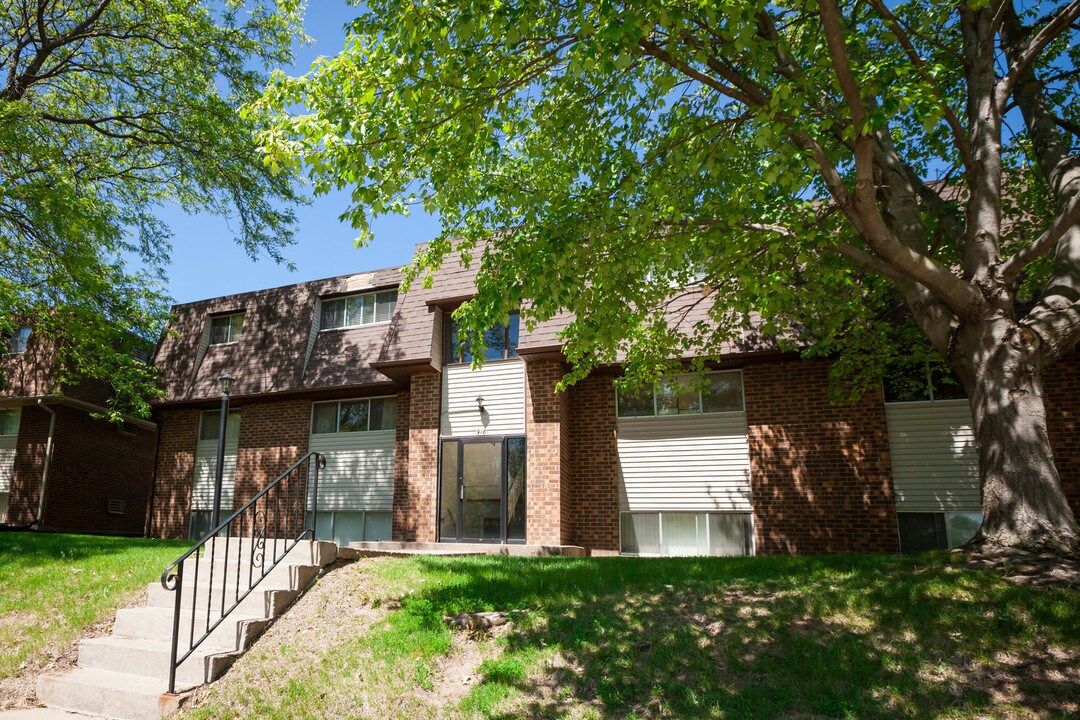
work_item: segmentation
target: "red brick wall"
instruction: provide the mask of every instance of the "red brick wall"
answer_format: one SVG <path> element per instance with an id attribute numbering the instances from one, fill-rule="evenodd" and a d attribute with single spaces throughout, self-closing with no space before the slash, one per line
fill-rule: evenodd
<path id="1" fill-rule="evenodd" d="M 234 409 L 240 412 L 240 420 L 234 493 L 234 509 L 239 507 L 303 456 L 307 452 L 310 433 L 311 401 L 307 400 L 247 404 Z"/>
<path id="2" fill-rule="evenodd" d="M 84 411 L 66 407 L 56 407 L 58 418 L 42 528 L 68 532 L 143 535 L 153 476 L 156 431 L 128 426 L 123 433 L 118 426 L 103 420 L 95 420 Z M 124 501 L 124 514 L 108 514 L 106 505 L 112 499 Z"/>
<path id="3" fill-rule="evenodd" d="M 27 524 L 36 518 L 39 504 L 41 480 L 50 420 L 49 414 L 35 406 L 24 406 L 21 411 L 21 416 L 16 448 L 8 507 L 7 522 L 16 525 Z"/>
<path id="4" fill-rule="evenodd" d="M 441 375 L 437 372 L 425 372 L 412 375 L 408 404 L 408 432 L 407 471 L 400 481 L 395 477 L 392 538 L 398 541 L 435 542 L 437 535 L 436 496 L 438 472 L 438 451 L 441 393 Z M 399 423 L 404 413 L 399 410 Z"/>
<path id="5" fill-rule="evenodd" d="M 526 364 L 526 409 L 527 493 L 526 536 L 528 544 L 545 545 L 567 544 L 569 537 L 569 499 L 562 496 L 569 484 L 570 460 L 568 434 L 568 399 L 566 393 L 556 393 L 554 388 L 565 372 L 559 361 L 540 361 Z"/>
<path id="6" fill-rule="evenodd" d="M 1080 516 L 1080 359 L 1075 353 L 1055 364 L 1047 371 L 1044 385 L 1047 413 L 1048 433 L 1064 491 L 1074 513 Z"/>
<path id="7" fill-rule="evenodd" d="M 828 362 L 792 360 L 748 365 L 743 370 L 748 425 L 757 554 L 805 554 L 839 552 L 896 552 L 898 545 L 886 423 L 882 393 L 867 393 L 856 406 L 832 406 L 828 400 Z"/>
<path id="8" fill-rule="evenodd" d="M 616 441 L 616 422 L 615 393 L 611 376 L 593 375 L 577 383 L 569 390 L 569 442 L 565 444 L 570 450 L 573 461 L 573 475 L 569 488 L 568 502 L 564 502 L 570 513 L 570 544 L 583 546 L 592 551 L 619 552 L 619 538 L 618 459 Z"/>
<path id="9" fill-rule="evenodd" d="M 186 538 L 188 530 L 188 515 L 190 507 L 200 409 L 164 409 L 155 413 L 159 427 L 159 436 L 151 517 L 151 536 L 166 538 Z"/>
<path id="10" fill-rule="evenodd" d="M 309 441 L 312 403 L 309 399 L 246 404 L 234 408 L 240 413 L 240 419 L 233 503 L 235 511 L 307 453 Z M 303 518 L 303 509 L 301 505 L 306 497 L 306 470 L 289 475 L 276 492 L 279 499 L 293 498 L 288 508 L 283 501 L 276 505 L 276 513 L 283 516 L 277 519 L 272 512 L 266 516 L 270 527 L 280 527 L 282 536 L 293 534 L 285 530 L 286 524 Z M 251 519 L 250 510 L 239 519 L 243 529 Z M 221 519 L 227 518 L 223 511 Z"/>
<path id="11" fill-rule="evenodd" d="M 85 411 L 59 405 L 49 405 L 57 413 L 52 458 L 49 469 L 46 500 L 40 529 L 66 532 L 143 535 L 153 471 L 156 432 L 137 428 L 133 435 L 121 433 L 118 426 L 103 420 L 95 420 Z M 29 523 L 37 515 L 45 450 L 50 418 L 48 413 L 34 406 L 25 406 L 22 411 L 8 519 L 11 524 Z M 124 500 L 124 513 L 119 515 L 106 513 L 109 499 Z"/>
<path id="12" fill-rule="evenodd" d="M 397 393 L 396 400 L 396 422 L 394 476 L 394 491 L 392 513 L 392 537 L 397 539 L 397 527 L 407 527 L 412 520 L 404 516 L 408 507 L 410 420 L 410 394 L 407 390 Z"/>

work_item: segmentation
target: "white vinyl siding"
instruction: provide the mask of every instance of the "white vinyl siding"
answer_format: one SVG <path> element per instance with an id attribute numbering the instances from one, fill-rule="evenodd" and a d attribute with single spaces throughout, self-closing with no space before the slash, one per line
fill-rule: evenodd
<path id="1" fill-rule="evenodd" d="M 886 410 L 896 505 L 899 512 L 981 511 L 981 500 L 978 473 L 978 461 L 968 400 L 941 400 L 916 402 L 886 403 Z"/>
<path id="2" fill-rule="evenodd" d="M 441 435 L 445 437 L 460 437 L 482 435 L 523 435 L 525 431 L 525 398 L 524 365 L 521 360 L 487 361 L 483 367 L 475 371 L 468 365 L 447 365 L 442 370 L 442 400 Z M 482 397 L 484 412 L 480 412 L 477 397 Z"/>
<path id="3" fill-rule="evenodd" d="M 326 466 L 319 471 L 318 510 L 377 511 L 388 511 L 392 510 L 394 461 L 396 430 L 373 430 L 372 431 L 317 434 L 310 435 L 309 450 L 326 455 Z"/>
<path id="4" fill-rule="evenodd" d="M 17 436 L 0 436 L 0 493 L 5 493 L 10 492 L 16 449 Z"/>
<path id="5" fill-rule="evenodd" d="M 7 508 L 13 473 L 21 411 L 17 409 L 10 410 L 0 410 L 0 522 L 6 522 Z"/>
<path id="6" fill-rule="evenodd" d="M 218 442 L 217 438 L 220 430 L 220 411 L 208 411 L 201 414 L 199 438 L 196 446 L 195 471 L 191 511 L 212 511 L 216 476 Z M 236 468 L 240 417 L 239 413 L 229 412 L 227 423 L 223 469 L 220 520 L 223 520 L 233 512 L 233 492 Z"/>
<path id="7" fill-rule="evenodd" d="M 726 412 L 712 414 L 633 418 L 620 418 L 617 422 L 617 444 L 619 460 L 620 509 L 624 511 L 665 510 L 682 510 L 751 511 L 749 474 L 750 466 L 745 412 Z"/>
<path id="8" fill-rule="evenodd" d="M 204 510 L 212 512 L 216 475 L 216 468 L 218 444 L 217 440 L 201 440 L 197 445 L 195 463 L 195 476 L 192 500 L 192 511 Z M 233 512 L 233 492 L 237 459 L 238 439 L 232 438 L 225 441 L 224 468 L 222 486 L 220 519 L 223 520 Z"/>

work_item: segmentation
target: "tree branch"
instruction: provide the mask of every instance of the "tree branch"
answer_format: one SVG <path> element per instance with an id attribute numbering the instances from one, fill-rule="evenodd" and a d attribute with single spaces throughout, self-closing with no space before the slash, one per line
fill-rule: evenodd
<path id="1" fill-rule="evenodd" d="M 1027 46 L 1020 52 L 1009 57 L 1009 70 L 1005 77 L 998 83 L 997 94 L 997 101 L 1000 114 L 1004 114 L 1004 107 L 1021 75 L 1030 68 L 1034 61 L 1050 42 L 1070 28 L 1071 24 L 1080 17 L 1080 0 L 1074 0 L 1063 8 L 1027 42 Z M 1011 6 L 1011 0 L 1007 0 Z"/>
<path id="2" fill-rule="evenodd" d="M 1069 204 L 1057 217 L 1051 225 L 1034 241 L 1017 252 L 1002 264 L 1000 268 L 1000 274 L 1007 283 L 1012 284 L 1016 279 L 1022 269 L 1031 262 L 1053 249 L 1065 233 L 1071 228 L 1080 223 L 1080 193 L 1076 193 Z"/>

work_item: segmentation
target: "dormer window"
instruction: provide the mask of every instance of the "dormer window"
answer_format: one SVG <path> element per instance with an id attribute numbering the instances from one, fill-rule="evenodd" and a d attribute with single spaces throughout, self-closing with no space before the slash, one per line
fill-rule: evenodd
<path id="1" fill-rule="evenodd" d="M 320 324 L 322 330 L 345 328 L 389 321 L 394 311 L 397 298 L 397 290 L 386 290 L 342 297 L 322 301 Z"/>
<path id="2" fill-rule="evenodd" d="M 9 354 L 21 354 L 26 351 L 28 342 L 31 334 L 31 329 L 28 327 L 21 327 L 10 333 L 4 333 L 4 340 Z"/>
<path id="3" fill-rule="evenodd" d="M 519 328 L 520 322 L 518 313 L 510 313 L 508 325 L 499 324 L 487 329 L 483 334 L 485 346 L 485 360 L 499 360 L 516 358 L 519 338 Z M 462 339 L 459 335 L 460 328 L 457 322 L 451 318 L 447 323 L 446 364 L 471 363 L 473 358 L 470 348 L 469 338 Z"/>
<path id="4" fill-rule="evenodd" d="M 212 317 L 210 321 L 210 345 L 215 345 L 233 343 L 239 340 L 243 328 L 244 312 Z"/>

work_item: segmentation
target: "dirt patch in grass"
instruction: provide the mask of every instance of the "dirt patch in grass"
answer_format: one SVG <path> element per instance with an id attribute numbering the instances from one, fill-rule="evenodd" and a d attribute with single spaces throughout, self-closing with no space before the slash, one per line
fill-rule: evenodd
<path id="1" fill-rule="evenodd" d="M 441 660 L 432 680 L 432 688 L 427 693 L 430 703 L 437 708 L 455 706 L 470 692 L 471 688 L 480 682 L 479 669 L 484 660 L 495 657 L 498 651 L 480 635 L 464 632 L 458 632 L 454 634 L 451 652 Z"/>
<path id="2" fill-rule="evenodd" d="M 283 615 L 277 619 L 251 649 L 240 658 L 224 676 L 214 683 L 198 688 L 186 704 L 188 709 L 196 709 L 210 701 L 220 710 L 231 712 L 238 717 L 249 717 L 253 698 L 274 698 L 292 682 L 320 669 L 327 650 L 345 643 L 364 632 L 386 614 L 385 604 L 361 563 L 340 561 L 328 567 L 326 573 Z M 380 560 L 369 560 L 364 563 L 376 563 Z"/>
<path id="3" fill-rule="evenodd" d="M 1080 590 L 1080 558 L 1069 558 L 1051 554 L 1037 554 L 1015 549 L 999 549 L 975 553 L 969 553 L 962 551 L 955 551 L 959 566 L 970 569 L 991 570 L 1000 574 L 1010 581 L 1027 587 L 1044 588 L 1068 588 Z"/>

